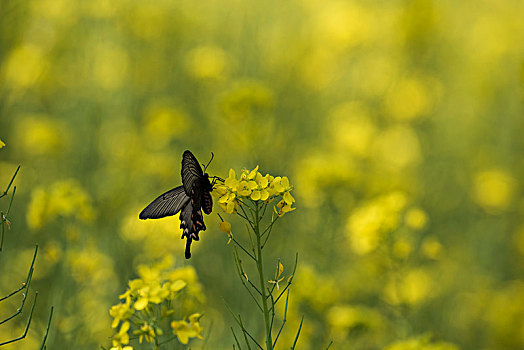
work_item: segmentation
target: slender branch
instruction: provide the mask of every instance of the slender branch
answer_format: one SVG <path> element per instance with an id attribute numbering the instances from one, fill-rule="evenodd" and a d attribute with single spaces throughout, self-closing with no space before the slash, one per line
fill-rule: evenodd
<path id="1" fill-rule="evenodd" d="M 263 244 L 262 243 L 262 247 L 264 247 L 270 236 L 272 232 L 272 229 L 274 224 L 277 220 L 279 217 L 277 216 L 265 230 L 264 232 L 266 232 L 269 228 L 269 232 L 267 234 Z"/>
<path id="2" fill-rule="evenodd" d="M 25 289 L 23 294 L 23 298 L 20 306 L 14 314 L 5 319 L 1 321 L 0 320 L 0 325 L 6 322 L 20 314 L 21 314 L 26 300 L 27 299 L 28 291 L 32 277 L 34 269 L 34 265 L 36 258 L 38 249 L 38 245 L 36 245 L 34 254 L 33 258 L 26 280 L 25 285 Z"/>
<path id="3" fill-rule="evenodd" d="M 291 350 L 294 350 L 296 346 L 300 333 L 302 326 L 304 318 L 304 316 L 302 316 L 298 331 L 297 332 L 293 345 L 291 348 Z"/>
<path id="4" fill-rule="evenodd" d="M 45 349 L 45 345 L 48 335 L 52 318 L 54 308 L 52 305 L 51 309 L 47 325 L 46 331 L 44 335 L 40 350 L 41 350 Z"/>
<path id="5" fill-rule="evenodd" d="M 12 184 L 20 169 L 20 165 L 19 165 L 16 170 L 9 183 L 5 191 L 1 194 L 0 193 L 0 198 L 4 197 L 8 192 Z"/>
<path id="6" fill-rule="evenodd" d="M 7 217 L 9 214 L 12 204 L 13 200 L 16 190 L 16 186 L 15 186 L 12 193 L 8 208 L 5 214 L 3 213 L 0 214 L 1 223 L 0 236 L 0 251 L 2 251 L 4 239 L 5 229 L 5 225 L 4 225 L 7 221 Z M 7 187 L 5 191 L 1 194 L 0 193 L 0 198 L 4 197 L 8 192 L 20 168 L 20 164 L 16 170 Z"/>
<path id="7" fill-rule="evenodd" d="M 230 327 L 230 328 L 232 332 L 236 343 L 239 349 L 240 350 L 241 350 L 241 347 L 236 335 L 234 331 L 233 327 Z M 234 344 L 233 347 L 234 349 Z"/>
<path id="8" fill-rule="evenodd" d="M 250 231 L 248 226 L 246 223 L 246 227 L 250 241 L 251 245 L 251 248 L 254 255 L 256 255 L 255 245 Z"/>
<path id="9" fill-rule="evenodd" d="M 267 231 L 271 229 L 274 224 L 279 218 L 279 216 L 274 217 L 274 212 L 273 215 L 272 221 L 266 228 L 262 233 L 261 236 L 264 236 Z"/>
<path id="10" fill-rule="evenodd" d="M 259 307 L 260 311 L 263 311 L 258 301 L 246 284 L 244 281 L 246 275 L 241 264 L 241 261 L 238 256 L 238 252 L 235 250 L 233 255 L 234 255 L 235 262 L 237 269 L 238 274 L 241 281 L 243 285 L 246 289 L 255 302 L 258 307 Z M 261 295 L 257 288 L 250 282 L 251 286 Z M 248 282 L 250 281 L 247 278 Z"/>
<path id="11" fill-rule="evenodd" d="M 28 332 L 32 319 L 33 314 L 37 299 L 38 295 L 38 292 L 35 292 L 35 294 L 29 316 L 24 333 L 19 337 L 0 343 L 0 347 L 1 346 L 15 342 L 21 340 L 25 338 Z"/>
<path id="12" fill-rule="evenodd" d="M 263 350 L 261 346 L 258 343 L 244 327 L 239 314 L 239 318 L 235 315 L 230 307 L 224 299 L 224 302 L 226 306 L 232 315 L 235 321 L 240 327 L 242 330 L 244 334 L 244 336 L 247 334 L 259 348 Z M 251 349 L 249 345 L 249 343 L 247 343 L 248 347 L 248 349 Z"/>
<path id="13" fill-rule="evenodd" d="M 259 343 L 255 340 L 245 328 L 242 322 L 241 316 L 242 315 L 238 314 L 238 319 L 239 317 L 241 327 L 245 335 L 246 333 L 256 345 L 262 350 L 264 350 L 263 349 Z M 246 341 L 247 343 L 247 338 Z M 248 346 L 249 348 L 249 343 Z"/>
<path id="14" fill-rule="evenodd" d="M 257 259 L 248 251 L 233 237 L 231 237 L 233 242 L 243 250 L 249 257 L 255 261 L 257 261 Z"/>
<path id="15" fill-rule="evenodd" d="M 289 289 L 286 297 L 286 301 L 285 305 L 283 322 L 275 339 L 273 345 L 274 348 L 280 335 L 282 331 L 287 320 L 288 298 L 289 300 Z"/>
<path id="16" fill-rule="evenodd" d="M 1 223 L 0 226 L 0 251 L 2 251 L 4 238 L 4 233 L 5 227 L 4 229 L 4 224 L 7 219 L 4 215 L 3 212 L 0 212 Z"/>
<path id="17" fill-rule="evenodd" d="M 243 206 L 240 206 L 241 209 L 244 215 L 245 216 L 240 215 L 237 210 L 237 214 L 239 215 L 248 221 L 250 225 L 254 232 L 254 222 L 252 220 L 248 218 L 248 215 L 245 210 Z M 250 210 L 252 210 L 251 207 Z"/>
<path id="18" fill-rule="evenodd" d="M 271 334 L 272 332 L 274 319 L 275 317 L 275 312 L 273 307 L 272 310 L 271 314 L 270 329 Z M 271 295 L 271 301 L 273 306 L 273 301 L 274 301 Z"/>
<path id="19" fill-rule="evenodd" d="M 252 224 L 250 219 L 246 216 L 244 215 L 246 214 L 243 215 L 237 211 L 236 214 L 238 215 L 247 221 L 251 224 Z"/>
<path id="20" fill-rule="evenodd" d="M 262 219 L 264 217 L 266 210 L 268 206 L 268 203 L 264 203 L 264 208 L 261 215 L 260 214 L 260 219 Z M 263 233 L 262 234 L 263 236 Z"/>
<path id="21" fill-rule="evenodd" d="M 16 290 L 12 292 L 8 295 L 4 297 L 0 298 L 0 302 L 16 294 L 22 290 L 26 287 L 26 284 L 24 283 L 22 283 L 21 287 Z"/>
<path id="22" fill-rule="evenodd" d="M 158 346 L 168 343 L 176 339 L 177 337 L 176 335 L 172 337 L 160 342 L 158 342 Z"/>
<path id="23" fill-rule="evenodd" d="M 333 341 L 330 341 L 330 342 L 326 348 L 325 350 L 328 350 L 333 343 Z"/>
<path id="24" fill-rule="evenodd" d="M 237 200 L 238 200 L 241 205 L 246 205 L 250 210 L 254 210 L 253 209 L 251 206 L 248 202 L 244 202 L 241 198 L 237 196 L 236 199 Z"/>
<path id="25" fill-rule="evenodd" d="M 5 217 L 7 217 L 9 215 L 11 208 L 14 197 L 16 190 L 16 185 L 15 187 L 14 185 L 13 190 L 10 200 L 8 208 L 6 212 Z M 3 217 L 2 219 L 4 219 Z"/>

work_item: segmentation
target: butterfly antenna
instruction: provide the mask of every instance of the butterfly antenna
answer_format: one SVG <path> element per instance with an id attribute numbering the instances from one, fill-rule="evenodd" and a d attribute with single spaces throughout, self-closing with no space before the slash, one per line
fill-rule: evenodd
<path id="1" fill-rule="evenodd" d="M 213 159 L 214 157 L 214 155 L 212 151 L 211 154 L 212 155 L 210 160 L 207 164 L 207 165 L 204 166 L 204 172 L 205 172 L 207 168 Z"/>

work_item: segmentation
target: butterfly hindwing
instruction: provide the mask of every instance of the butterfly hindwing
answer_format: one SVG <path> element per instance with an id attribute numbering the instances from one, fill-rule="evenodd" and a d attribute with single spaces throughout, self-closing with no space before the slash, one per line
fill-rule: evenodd
<path id="1" fill-rule="evenodd" d="M 186 244 L 185 256 L 187 260 L 191 257 L 190 248 L 191 244 L 193 240 L 198 241 L 199 239 L 199 231 L 205 231 L 206 229 L 203 219 L 202 211 L 193 207 L 192 201 L 187 203 L 187 204 L 180 214 L 180 220 L 181 222 L 180 227 L 183 231 L 181 239 L 185 238 L 187 239 Z"/>
<path id="2" fill-rule="evenodd" d="M 186 195 L 186 194 L 182 185 L 171 190 L 166 192 L 158 197 L 145 208 L 139 215 L 139 219 L 155 219 L 162 218 L 168 216 L 174 215 L 180 211 L 189 201 L 190 197 Z"/>

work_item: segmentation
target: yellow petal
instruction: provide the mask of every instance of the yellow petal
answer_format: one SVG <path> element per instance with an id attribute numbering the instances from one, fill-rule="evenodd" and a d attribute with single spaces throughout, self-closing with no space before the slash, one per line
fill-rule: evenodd
<path id="1" fill-rule="evenodd" d="M 5 144 L 1 139 L 0 141 L 0 149 L 4 147 L 5 145 Z"/>
<path id="2" fill-rule="evenodd" d="M 247 177 L 250 180 L 254 179 L 256 176 L 259 166 L 258 165 L 255 167 L 256 168 L 252 170 Z"/>
<path id="3" fill-rule="evenodd" d="M 226 210 L 225 208 L 226 213 L 230 214 L 234 213 L 235 209 L 235 202 L 231 202 L 231 201 L 227 203 Z"/>
<path id="4" fill-rule="evenodd" d="M 261 198 L 260 199 L 264 201 L 268 199 L 269 197 L 269 193 L 268 191 L 264 189 L 265 190 L 260 191 L 261 194 Z"/>
<path id="5" fill-rule="evenodd" d="M 282 179 L 279 177 L 277 177 L 273 182 L 274 190 L 275 188 L 276 192 L 280 193 L 284 192 L 285 188 L 282 184 Z"/>
<path id="6" fill-rule="evenodd" d="M 218 199 L 218 203 L 224 203 L 228 202 L 229 198 L 229 194 L 227 194 L 223 196 Z"/>
<path id="7" fill-rule="evenodd" d="M 257 180 L 258 185 L 262 188 L 264 188 L 268 187 L 269 182 L 267 178 L 265 177 L 261 177 L 261 178 Z"/>
<path id="8" fill-rule="evenodd" d="M 146 307 L 148 303 L 148 299 L 143 297 L 141 298 L 140 298 L 135 302 L 134 307 L 137 310 L 142 310 Z"/>
<path id="9" fill-rule="evenodd" d="M 218 225 L 219 228 L 222 232 L 229 233 L 231 232 L 231 224 L 229 222 L 223 221 L 225 222 L 219 222 Z"/>
<path id="10" fill-rule="evenodd" d="M 286 188 L 290 187 L 290 185 L 289 181 L 287 177 L 282 177 L 281 182 L 282 186 L 284 186 Z"/>
<path id="11" fill-rule="evenodd" d="M 193 323 L 199 320 L 202 316 L 202 315 L 198 313 L 193 313 L 195 314 L 190 315 L 188 319 L 189 319 L 190 323 Z"/>
<path id="12" fill-rule="evenodd" d="M 231 168 L 229 171 L 229 176 L 228 178 L 232 179 L 236 179 L 236 174 L 234 170 L 234 169 Z"/>
<path id="13" fill-rule="evenodd" d="M 287 205 L 288 204 L 290 205 L 295 202 L 295 199 L 293 197 L 290 193 L 291 192 L 286 192 L 283 196 L 283 198 Z"/>
<path id="14" fill-rule="evenodd" d="M 176 291 L 174 292 L 182 290 L 187 284 L 185 281 L 181 280 L 176 280 L 171 286 L 171 290 Z"/>
<path id="15" fill-rule="evenodd" d="M 251 199 L 257 201 L 255 200 L 259 200 L 261 199 L 261 195 L 260 191 L 253 191 L 251 194 Z"/>
<path id="16" fill-rule="evenodd" d="M 283 265 L 279 260 L 277 267 L 276 279 L 278 279 L 282 273 L 284 268 L 283 269 Z"/>

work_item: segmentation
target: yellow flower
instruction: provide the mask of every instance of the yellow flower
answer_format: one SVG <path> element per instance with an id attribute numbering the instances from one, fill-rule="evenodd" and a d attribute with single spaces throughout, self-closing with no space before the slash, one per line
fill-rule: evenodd
<path id="1" fill-rule="evenodd" d="M 142 288 L 138 290 L 139 299 L 135 302 L 134 307 L 137 310 L 142 310 L 146 308 L 149 303 L 159 304 L 169 296 L 169 291 L 165 287 L 165 283 L 162 287 L 159 282 L 153 282 L 148 285 L 146 285 Z"/>
<path id="2" fill-rule="evenodd" d="M 231 225 L 229 222 L 223 221 L 218 223 L 218 226 L 221 231 L 227 233 L 229 237 L 229 239 L 227 243 L 228 244 L 230 243 L 233 236 L 231 232 Z"/>
<path id="3" fill-rule="evenodd" d="M 133 333 L 137 335 L 139 334 L 139 343 L 142 343 L 143 338 L 145 338 L 146 342 L 151 343 L 153 342 L 155 337 L 156 337 L 155 331 L 153 327 L 147 323 L 146 323 L 140 327 L 140 330 L 137 330 Z M 158 333 L 162 333 L 161 331 Z"/>
<path id="4" fill-rule="evenodd" d="M 199 337 L 197 338 L 203 339 L 201 333 L 203 329 L 200 325 L 199 322 L 201 315 L 196 313 L 189 316 L 189 324 L 186 320 L 176 321 L 172 321 L 171 325 L 173 332 L 177 337 L 182 344 L 187 344 L 190 338 Z"/>
<path id="5" fill-rule="evenodd" d="M 276 206 L 274 209 L 275 213 L 280 217 L 287 213 L 295 210 L 297 208 L 292 208 L 291 206 L 292 204 L 285 201 L 286 200 L 281 200 Z M 276 209 L 278 208 L 279 210 Z"/>
<path id="6" fill-rule="evenodd" d="M 174 298 L 174 294 L 183 289 L 187 286 L 187 283 L 184 281 L 179 279 L 173 282 L 167 281 L 164 285 L 169 292 L 171 293 L 168 299 L 172 299 Z"/>
<path id="7" fill-rule="evenodd" d="M 251 193 L 251 189 L 249 185 L 249 182 L 245 180 L 243 180 L 239 183 L 238 188 L 238 194 L 245 197 L 249 196 Z"/>
<path id="8" fill-rule="evenodd" d="M 115 345 L 117 346 L 113 346 L 109 349 L 112 350 L 133 350 L 133 347 L 128 345 L 128 346 L 121 347 L 123 346 L 119 345 Z"/>
<path id="9" fill-rule="evenodd" d="M 229 176 L 227 179 L 226 178 L 224 183 L 226 187 L 227 187 L 232 191 L 237 191 L 237 189 L 239 182 L 236 178 L 236 174 L 234 170 L 230 168 L 229 172 Z"/>
<path id="10" fill-rule="evenodd" d="M 238 202 L 236 198 L 236 194 L 234 193 L 228 193 L 221 197 L 218 201 L 218 202 L 221 207 L 225 212 L 230 214 L 235 213 L 238 207 Z"/>
<path id="11" fill-rule="evenodd" d="M 5 144 L 0 138 L 0 149 L 4 147 L 5 145 Z"/>
<path id="12" fill-rule="evenodd" d="M 280 277 L 282 274 L 284 268 L 283 267 L 282 263 L 279 261 L 276 268 L 275 279 L 273 280 L 268 281 L 269 283 L 277 285 L 276 286 L 278 292 L 279 289 L 279 282 L 281 282 L 284 278 L 284 276 Z"/>
<path id="13" fill-rule="evenodd" d="M 278 193 L 283 193 L 288 190 L 290 190 L 290 186 L 289 179 L 286 177 L 276 177 L 274 180 L 275 185 L 275 189 L 277 192 Z"/>
<path id="14" fill-rule="evenodd" d="M 134 313 L 134 311 L 130 306 L 130 299 L 128 298 L 126 302 L 122 303 L 112 306 L 109 313 L 114 319 L 112 323 L 112 328 L 116 328 L 118 325 L 120 321 L 125 321 L 129 319 Z"/>
<path id="15" fill-rule="evenodd" d="M 269 186 L 269 181 L 267 177 L 262 176 L 262 174 L 257 172 L 254 179 L 249 182 L 250 186 L 252 190 L 251 197 L 252 200 L 261 200 L 266 201 L 269 197 L 269 191 L 267 190 L 268 184 Z"/>
<path id="16" fill-rule="evenodd" d="M 112 341 L 113 347 L 117 347 L 123 345 L 125 345 L 129 343 L 129 337 L 128 333 L 127 333 L 130 327 L 130 323 L 128 322 L 124 322 L 121 327 L 118 333 L 114 335 Z"/>
<path id="17" fill-rule="evenodd" d="M 94 219 L 95 213 L 91 198 L 87 192 L 78 184 L 72 180 L 59 181 L 47 187 L 38 187 L 33 190 L 27 214 L 28 225 L 34 229 L 40 228 L 41 226 L 57 217 L 74 217 L 84 222 L 88 222 Z"/>
<path id="18" fill-rule="evenodd" d="M 222 209 L 227 213 L 235 213 L 243 202 L 238 196 L 247 198 L 253 201 L 262 201 L 269 204 L 276 196 L 282 196 L 282 201 L 273 209 L 280 217 L 288 212 L 293 211 L 292 204 L 296 201 L 291 194 L 292 187 L 288 178 L 279 176 L 275 177 L 269 174 L 263 175 L 258 171 L 260 166 L 256 166 L 253 170 L 242 169 L 238 180 L 234 170 L 230 168 L 228 178 L 225 180 L 223 185 L 216 186 L 212 194 L 218 198 L 218 202 Z"/>

